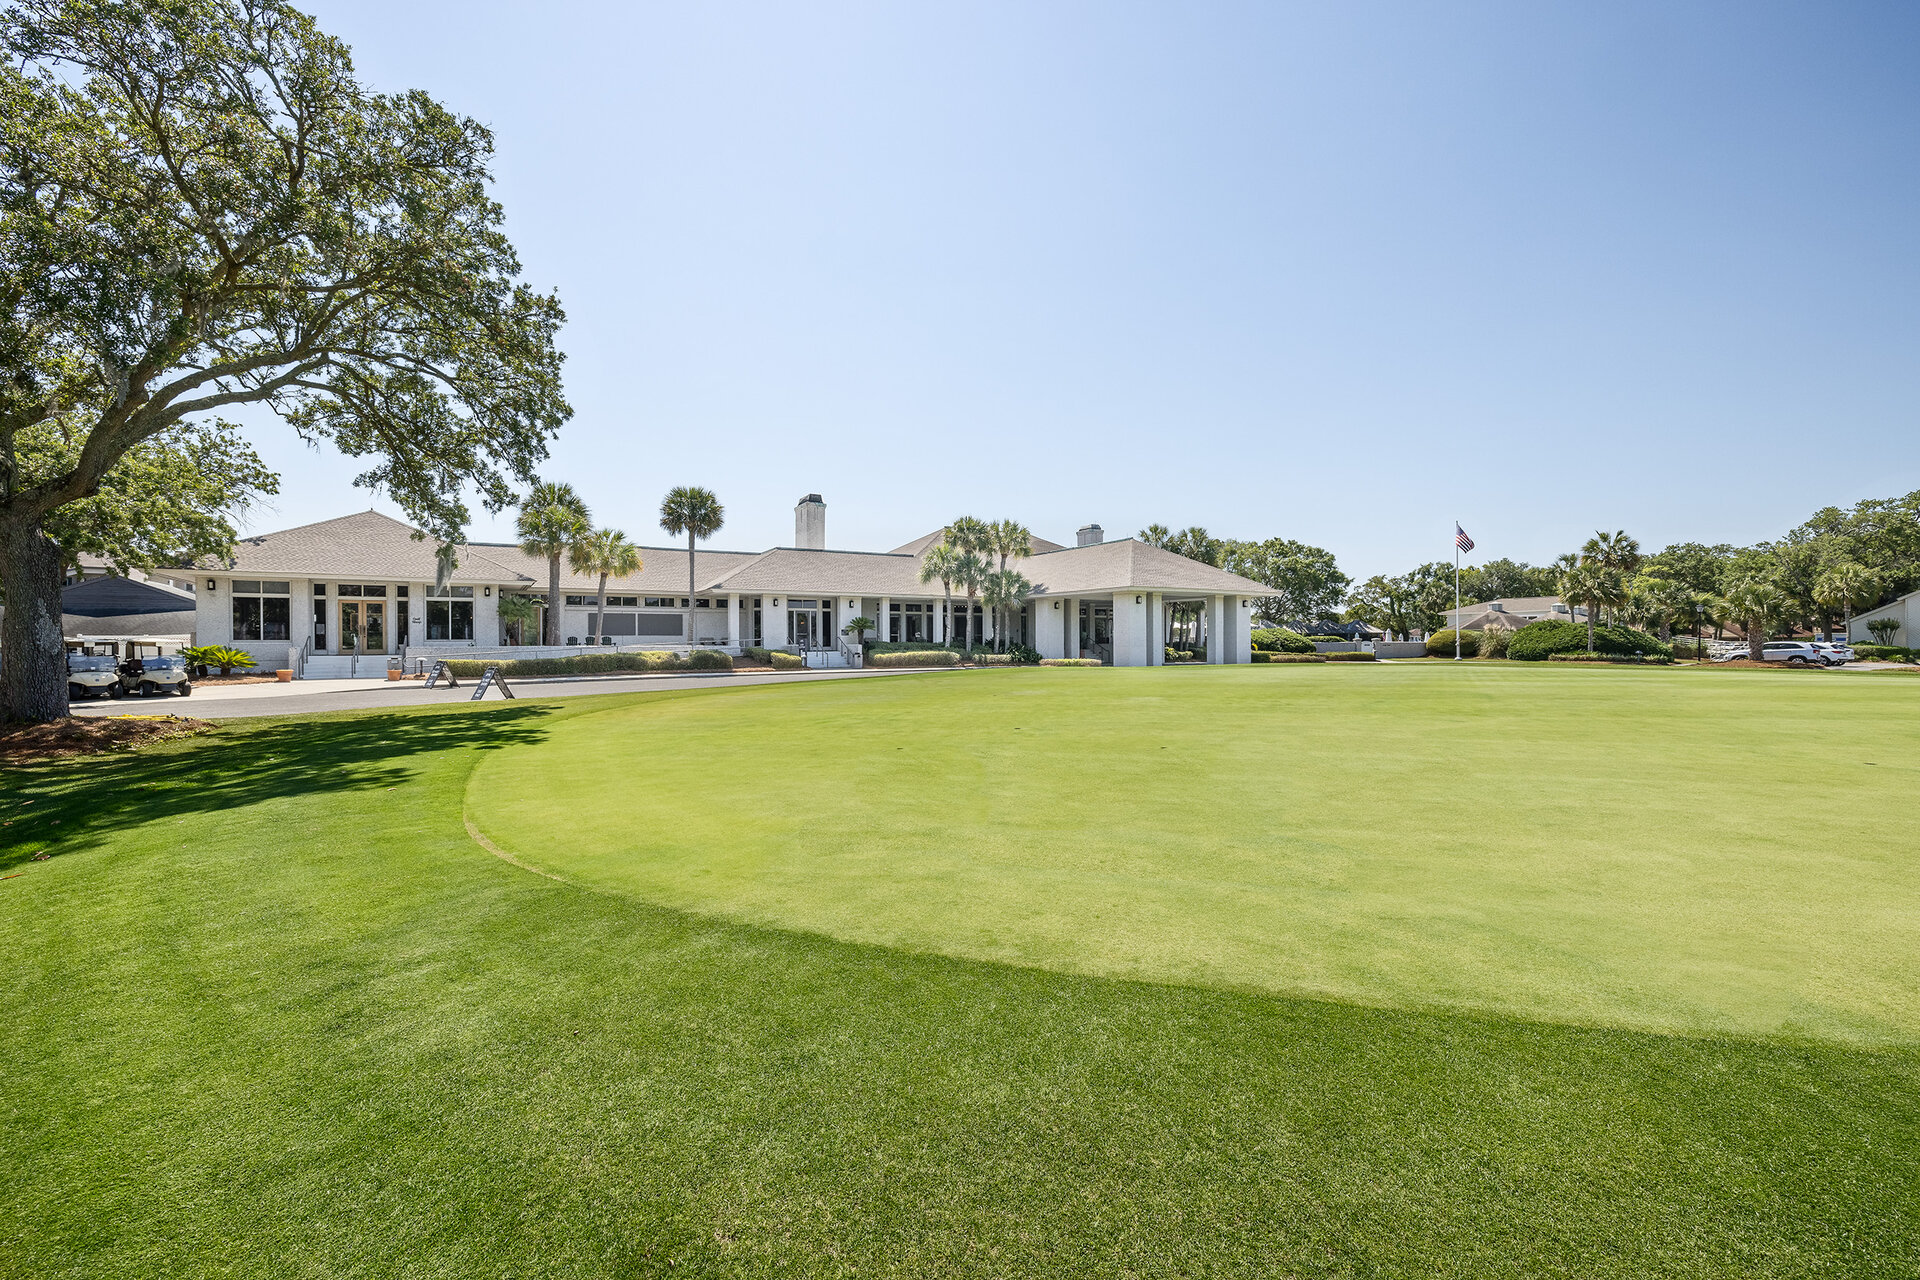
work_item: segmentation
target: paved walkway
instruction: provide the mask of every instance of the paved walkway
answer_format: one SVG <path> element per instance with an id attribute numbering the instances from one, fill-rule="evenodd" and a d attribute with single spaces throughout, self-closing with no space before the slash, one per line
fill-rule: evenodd
<path id="1" fill-rule="evenodd" d="M 198 686 L 188 699 L 175 696 L 89 701 L 72 705 L 74 715 L 158 714 L 168 713 L 216 719 L 280 715 L 468 701 L 478 680 L 463 677 L 460 687 L 427 689 L 422 681 L 313 680 L 251 685 Z M 873 678 L 912 673 L 910 669 L 883 669 L 741 674 L 675 674 L 511 680 L 514 690 L 522 699 L 544 698 L 843 679 Z M 498 691 L 489 691 L 486 702 L 501 701 Z"/>

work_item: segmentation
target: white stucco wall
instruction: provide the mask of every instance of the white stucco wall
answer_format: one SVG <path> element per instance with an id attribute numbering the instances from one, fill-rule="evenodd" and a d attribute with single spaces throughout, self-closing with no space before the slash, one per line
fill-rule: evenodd
<path id="1" fill-rule="evenodd" d="M 1901 622 L 1901 630 L 1890 639 L 1891 644 L 1913 647 L 1920 634 L 1920 592 L 1915 592 L 1871 612 L 1855 616 L 1848 631 L 1848 639 L 1855 643 L 1876 643 L 1867 623 L 1877 619 L 1891 617 Z"/>

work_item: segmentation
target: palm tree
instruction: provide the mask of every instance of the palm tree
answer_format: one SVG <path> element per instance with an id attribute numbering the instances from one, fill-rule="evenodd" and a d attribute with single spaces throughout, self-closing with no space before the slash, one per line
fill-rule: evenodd
<path id="1" fill-rule="evenodd" d="M 1007 570 L 1007 563 L 1010 557 L 1029 557 L 1033 554 L 1032 547 L 1033 535 L 1027 527 L 1014 520 L 1007 519 L 992 523 L 989 527 L 991 549 L 999 558 L 998 568 L 1002 571 Z"/>
<path id="2" fill-rule="evenodd" d="M 1595 615 L 1598 605 L 1608 593 L 1607 575 L 1595 564 L 1583 561 L 1561 571 L 1559 582 L 1559 591 L 1570 607 L 1579 605 L 1586 607 L 1587 651 L 1591 654 L 1594 650 Z"/>
<path id="3" fill-rule="evenodd" d="M 1139 533 L 1138 537 L 1141 542 L 1159 548 L 1164 548 L 1173 537 L 1173 533 L 1167 526 L 1156 523 L 1150 525 Z"/>
<path id="4" fill-rule="evenodd" d="M 941 582 L 945 598 L 945 612 L 942 619 L 941 645 L 950 645 L 950 621 L 952 602 L 952 587 L 957 573 L 959 554 L 953 547 L 943 542 L 932 547 L 922 560 L 919 571 L 919 580 L 924 583 L 936 580 Z M 883 637 L 888 633 L 882 631 Z"/>
<path id="5" fill-rule="evenodd" d="M 1749 580 L 1737 585 L 1727 593 L 1726 604 L 1729 615 L 1740 624 L 1747 640 L 1751 661 L 1763 661 L 1763 649 L 1769 624 L 1781 616 L 1790 605 L 1786 596 L 1770 584 Z"/>
<path id="6" fill-rule="evenodd" d="M 643 566 L 640 548 L 629 542 L 622 531 L 610 529 L 600 529 L 592 531 L 587 540 L 573 547 L 570 553 L 570 563 L 575 572 L 598 575 L 597 601 L 590 642 L 597 645 L 602 637 L 608 577 L 623 578 L 640 571 Z"/>
<path id="7" fill-rule="evenodd" d="M 953 521 L 945 530 L 944 543 L 959 553 L 954 565 L 954 583 L 966 588 L 968 607 L 964 632 L 967 650 L 972 651 L 974 638 L 973 615 L 974 601 L 988 566 L 984 556 L 993 546 L 993 534 L 990 524 L 970 516 L 963 516 Z"/>
<path id="8" fill-rule="evenodd" d="M 992 572 L 991 565 L 982 555 L 972 551 L 959 551 L 956 555 L 952 570 L 955 584 L 965 588 L 967 609 L 965 620 L 964 639 L 965 651 L 971 652 L 976 642 L 974 623 L 975 600 Z"/>
<path id="9" fill-rule="evenodd" d="M 546 557 L 549 567 L 549 583 L 543 632 L 544 643 L 555 646 L 561 644 L 561 557 L 586 540 L 592 530 L 587 506 L 570 484 L 541 481 L 535 485 L 524 502 L 516 519 L 516 531 L 522 550 L 529 555 Z"/>
<path id="10" fill-rule="evenodd" d="M 996 610 L 996 651 L 1005 652 L 1005 641 L 1011 615 L 1026 600 L 1032 589 L 1032 583 L 1016 570 L 1002 569 L 984 574 L 983 593 L 987 606 Z"/>
<path id="11" fill-rule="evenodd" d="M 1597 565 L 1617 580 L 1617 585 L 1607 592 L 1605 603 L 1614 607 L 1624 603 L 1627 597 L 1625 583 L 1637 572 L 1642 561 L 1640 543 L 1622 530 L 1611 534 L 1599 532 L 1583 546 L 1580 561 Z"/>
<path id="12" fill-rule="evenodd" d="M 694 609 L 696 585 L 695 562 L 695 545 L 697 540 L 709 538 L 724 526 L 724 509 L 716 495 L 705 488 L 680 486 L 670 491 L 663 500 L 660 510 L 662 528 L 672 535 L 686 534 L 688 542 L 688 586 L 686 630 L 687 643 L 690 647 L 695 641 Z"/>
<path id="13" fill-rule="evenodd" d="M 1843 561 L 1831 567 L 1814 584 L 1814 600 L 1829 610 L 1838 608 L 1843 611 L 1843 634 L 1850 634 L 1852 610 L 1858 605 L 1868 604 L 1878 600 L 1880 585 L 1877 577 L 1863 566 L 1851 561 Z M 1830 625 L 1827 639 L 1832 639 Z"/>

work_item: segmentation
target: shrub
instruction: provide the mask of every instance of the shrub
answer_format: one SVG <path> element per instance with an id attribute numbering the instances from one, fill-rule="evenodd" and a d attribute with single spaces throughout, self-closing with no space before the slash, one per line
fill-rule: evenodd
<path id="1" fill-rule="evenodd" d="M 1286 628 L 1257 629 L 1251 634 L 1252 647 L 1258 651 L 1293 653 L 1314 653 L 1312 642 L 1306 637 Z"/>
<path id="2" fill-rule="evenodd" d="M 1471 658 L 1478 654 L 1481 633 L 1473 630 L 1458 632 L 1452 629 L 1445 629 L 1430 635 L 1426 642 L 1427 654 L 1431 657 L 1454 657 L 1456 650 L 1455 636 L 1459 637 L 1458 652 L 1460 657 Z"/>
<path id="3" fill-rule="evenodd" d="M 1103 665 L 1100 660 L 1087 658 L 1043 658 L 1039 665 L 1050 667 L 1099 667 Z"/>
<path id="4" fill-rule="evenodd" d="M 777 669 L 799 669 L 804 667 L 804 662 L 800 655 L 775 650 L 768 652 L 768 664 Z"/>
<path id="5" fill-rule="evenodd" d="M 865 661 L 868 666 L 878 668 L 954 667 L 960 664 L 960 655 L 953 650 L 929 649 L 889 652 L 869 655 Z M 1008 655 L 999 655 L 1004 662 Z"/>
<path id="6" fill-rule="evenodd" d="M 180 656 L 190 664 L 205 667 L 218 667 L 220 675 L 229 675 L 235 670 L 249 670 L 257 665 L 256 659 L 245 651 L 223 645 L 209 645 L 183 649 Z"/>
<path id="7" fill-rule="evenodd" d="M 749 646 L 743 649 L 743 657 L 747 658 L 758 664 L 764 665 L 768 664 L 770 651 L 764 647 L 756 646 Z"/>
<path id="8" fill-rule="evenodd" d="M 1522 661 L 1543 661 L 1555 653 L 1585 652 L 1587 646 L 1586 624 L 1569 620 L 1540 620 L 1514 632 L 1509 642 L 1508 658 Z M 1596 652 L 1632 657 L 1635 653 L 1666 658 L 1672 657 L 1672 647 L 1647 633 L 1620 626 L 1607 626 L 1595 628 L 1594 646 Z"/>
<path id="9" fill-rule="evenodd" d="M 1019 665 L 1036 665 L 1042 660 L 1042 656 L 1037 649 L 1021 644 L 1016 644 L 1010 648 L 1006 656 L 1013 663 Z"/>
<path id="10" fill-rule="evenodd" d="M 1512 633 L 1504 628 L 1491 628 L 1479 633 L 1479 639 L 1477 657 L 1484 659 L 1506 659 Z"/>
<path id="11" fill-rule="evenodd" d="M 1909 662 L 1915 661 L 1915 650 L 1907 647 L 1864 643 L 1851 646 L 1856 655 L 1863 660 L 1882 661 Z"/>
<path id="12" fill-rule="evenodd" d="M 1315 663 L 1327 661 L 1330 656 L 1316 653 L 1303 654 L 1286 652 L 1254 651 L 1250 656 L 1254 663 L 1278 664 L 1283 663 Z"/>
<path id="13" fill-rule="evenodd" d="M 700 670 L 732 670 L 734 661 L 728 654 L 714 650 L 696 650 L 690 657 L 666 651 L 649 651 L 630 653 L 590 653 L 569 657 L 508 660 L 448 659 L 445 664 L 455 675 L 463 678 L 478 677 L 488 667 L 497 667 L 502 676 L 512 678 Z"/>
<path id="14" fill-rule="evenodd" d="M 1376 656 L 1373 652 L 1361 651 L 1337 651 L 1318 655 L 1327 661 L 1338 662 L 1370 662 L 1376 660 Z"/>
<path id="15" fill-rule="evenodd" d="M 1641 656 L 1599 653 L 1588 653 L 1583 650 L 1578 652 L 1560 652 L 1549 655 L 1549 660 L 1561 662 L 1577 662 L 1622 665 L 1661 665 L 1672 664 L 1671 656 L 1657 654 Z"/>

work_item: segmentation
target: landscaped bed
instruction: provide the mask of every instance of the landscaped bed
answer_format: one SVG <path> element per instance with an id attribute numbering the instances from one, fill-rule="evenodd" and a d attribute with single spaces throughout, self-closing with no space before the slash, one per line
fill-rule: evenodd
<path id="1" fill-rule="evenodd" d="M 208 721 L 169 715 L 82 716 L 36 724 L 0 723 L 0 762 L 18 764 L 32 761 L 121 750 L 199 733 L 214 728 Z"/>
<path id="2" fill-rule="evenodd" d="M 1677 678 L 1669 671 L 1483 662 L 1189 671 L 1013 670 L 985 680 L 927 675 L 255 720 L 136 753 L 9 770 L 0 816 L 0 946 L 13 958 L 0 1049 L 7 1104 L 0 1173 L 14 1196 L 0 1272 L 23 1275 L 700 1275 L 1897 1276 L 1920 1268 L 1920 861 L 1900 838 L 1920 776 L 1920 682 Z"/>

